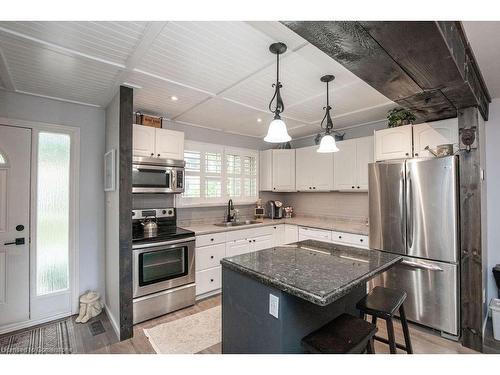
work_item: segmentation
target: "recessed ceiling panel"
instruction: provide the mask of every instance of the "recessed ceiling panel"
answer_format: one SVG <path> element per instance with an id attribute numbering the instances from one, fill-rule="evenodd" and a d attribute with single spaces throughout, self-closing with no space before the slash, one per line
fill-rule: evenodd
<path id="1" fill-rule="evenodd" d="M 138 69 L 214 93 L 217 93 L 253 73 L 270 61 L 272 56 L 267 49 L 272 41 L 269 37 L 244 22 L 169 22 L 137 67 Z"/>
<path id="2" fill-rule="evenodd" d="M 0 22 L 0 27 L 8 29 L 35 38 L 99 58 L 123 64 L 135 48 L 143 34 L 148 22 L 63 22 L 33 21 L 11 22 Z"/>
<path id="3" fill-rule="evenodd" d="M 170 119 L 178 115 L 195 106 L 204 100 L 211 98 L 207 94 L 178 85 L 138 73 L 134 73 L 126 79 L 128 83 L 141 88 L 134 89 L 134 106 L 135 110 L 140 110 L 144 112 L 159 115 Z"/>
<path id="4" fill-rule="evenodd" d="M 3 34 L 0 38 L 0 47 L 3 51 L 16 90 L 75 101 L 98 105 L 107 105 L 107 94 L 120 70 L 113 66 L 55 52 L 28 41 L 12 38 Z"/>

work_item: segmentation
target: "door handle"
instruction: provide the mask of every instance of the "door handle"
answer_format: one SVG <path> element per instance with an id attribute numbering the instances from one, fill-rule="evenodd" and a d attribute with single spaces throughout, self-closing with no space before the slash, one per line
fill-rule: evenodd
<path id="1" fill-rule="evenodd" d="M 442 268 L 436 265 L 428 263 L 409 261 L 404 259 L 401 263 L 403 264 L 411 267 L 425 270 L 442 272 L 443 270 Z"/>
<path id="2" fill-rule="evenodd" d="M 4 243 L 5 246 L 10 245 L 24 245 L 25 243 L 25 238 L 16 238 L 15 241 L 9 242 Z"/>

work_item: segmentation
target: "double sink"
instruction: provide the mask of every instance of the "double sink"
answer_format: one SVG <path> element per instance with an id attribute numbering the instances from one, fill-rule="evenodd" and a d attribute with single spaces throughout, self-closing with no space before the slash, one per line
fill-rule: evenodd
<path id="1" fill-rule="evenodd" d="M 224 227 L 232 227 L 243 226 L 248 225 L 261 223 L 261 221 L 253 220 L 243 220 L 245 221 L 231 222 L 226 222 L 214 224 L 215 226 Z"/>

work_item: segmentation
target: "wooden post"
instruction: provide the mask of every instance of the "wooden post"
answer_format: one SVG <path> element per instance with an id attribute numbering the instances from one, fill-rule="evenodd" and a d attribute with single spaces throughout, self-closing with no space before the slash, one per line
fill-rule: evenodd
<path id="1" fill-rule="evenodd" d="M 461 283 L 460 287 L 461 303 L 461 341 L 464 346 L 481 352 L 483 347 L 483 334 L 482 330 L 484 321 L 483 284 L 483 270 L 481 220 L 481 192 L 480 147 L 484 147 L 479 143 L 479 112 L 477 107 L 471 107 L 458 110 L 458 120 L 462 143 L 464 129 L 470 129 L 475 127 L 476 145 L 469 150 L 461 150 L 459 154 L 460 186 L 460 222 L 461 244 Z"/>

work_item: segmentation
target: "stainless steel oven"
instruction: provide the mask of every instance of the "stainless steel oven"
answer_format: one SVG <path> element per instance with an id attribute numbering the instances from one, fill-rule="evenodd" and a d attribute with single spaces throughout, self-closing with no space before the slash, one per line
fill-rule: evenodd
<path id="1" fill-rule="evenodd" d="M 185 181 L 184 168 L 185 162 L 181 160 L 176 160 L 155 158 L 133 157 L 132 182 L 132 193 L 180 193 L 184 192 L 184 179 Z"/>
<path id="2" fill-rule="evenodd" d="M 194 238 L 188 238 L 155 243 L 150 243 L 133 246 L 133 297 L 135 298 L 173 288 L 195 282 L 195 264 L 194 260 L 195 242 Z"/>

